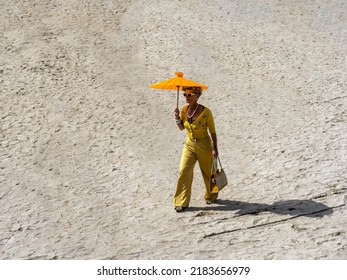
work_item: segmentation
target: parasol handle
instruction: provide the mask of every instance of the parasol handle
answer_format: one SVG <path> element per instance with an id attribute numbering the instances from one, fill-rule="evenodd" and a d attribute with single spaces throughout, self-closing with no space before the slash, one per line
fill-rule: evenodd
<path id="1" fill-rule="evenodd" d="M 177 86 L 177 104 L 176 108 L 178 109 L 179 101 L 179 86 Z"/>

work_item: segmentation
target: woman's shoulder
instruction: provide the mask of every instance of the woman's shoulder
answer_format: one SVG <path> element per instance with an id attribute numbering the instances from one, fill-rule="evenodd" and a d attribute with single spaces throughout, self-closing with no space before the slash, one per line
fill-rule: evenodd
<path id="1" fill-rule="evenodd" d="M 204 109 L 204 112 L 210 114 L 213 112 L 207 107 L 203 105 L 202 105 Z"/>
<path id="2" fill-rule="evenodd" d="M 187 111 L 189 104 L 187 104 L 182 107 L 182 111 Z"/>

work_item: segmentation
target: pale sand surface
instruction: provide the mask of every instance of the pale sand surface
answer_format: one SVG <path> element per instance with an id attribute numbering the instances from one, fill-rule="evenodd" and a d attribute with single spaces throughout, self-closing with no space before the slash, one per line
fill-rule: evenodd
<path id="1" fill-rule="evenodd" d="M 347 169 L 346 28 L 347 2 L 343 0 L 291 1 L 270 0 L 172 1 L 99 1 L 55 0 L 10 1 L 0 0 L 0 35 L 0 255 L 0 259 L 347 259 L 346 221 Z M 208 85 L 200 101 L 213 111 L 218 132 L 220 157 L 231 184 L 221 192 L 218 204 L 206 206 L 203 199 L 204 188 L 200 171 L 196 165 L 191 208 L 187 212 L 178 214 L 173 209 L 172 200 L 185 133 L 177 130 L 173 117 L 176 99 L 175 92 L 149 89 L 150 84 L 173 76 L 174 71 L 183 71 L 186 77 Z"/>

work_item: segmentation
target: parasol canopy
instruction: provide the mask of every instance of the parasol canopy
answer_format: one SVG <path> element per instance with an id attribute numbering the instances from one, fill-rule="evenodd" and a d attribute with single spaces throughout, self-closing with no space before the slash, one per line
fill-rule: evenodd
<path id="1" fill-rule="evenodd" d="M 150 85 L 151 88 L 168 90 L 172 90 L 176 89 L 177 91 L 177 107 L 178 109 L 179 91 L 179 90 L 183 88 L 184 87 L 199 87 L 203 89 L 207 89 L 208 87 L 207 86 L 193 81 L 185 78 L 183 76 L 183 72 L 175 72 L 175 77 L 169 79 L 161 82 L 155 83 Z"/>

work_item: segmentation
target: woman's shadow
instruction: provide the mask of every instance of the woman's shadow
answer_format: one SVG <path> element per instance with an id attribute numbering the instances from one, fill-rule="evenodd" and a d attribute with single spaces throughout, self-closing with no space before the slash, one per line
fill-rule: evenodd
<path id="1" fill-rule="evenodd" d="M 262 212 L 271 212 L 276 214 L 285 215 L 300 216 L 313 217 L 311 218 L 321 217 L 332 214 L 334 209 L 322 203 L 309 200 L 288 200 L 280 201 L 276 202 L 271 205 L 258 203 L 253 203 L 237 201 L 226 200 L 222 200 L 218 199 L 215 204 L 205 207 L 189 207 L 188 209 L 191 211 L 208 211 L 212 210 L 219 211 L 238 211 L 234 214 L 241 215 L 257 215 Z"/>

